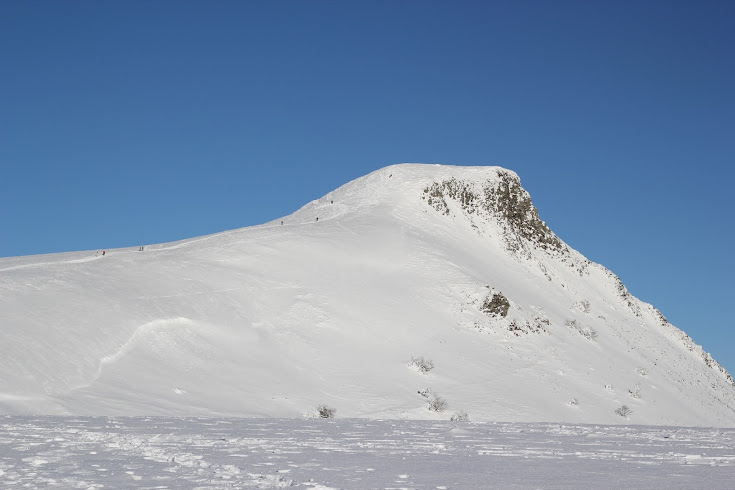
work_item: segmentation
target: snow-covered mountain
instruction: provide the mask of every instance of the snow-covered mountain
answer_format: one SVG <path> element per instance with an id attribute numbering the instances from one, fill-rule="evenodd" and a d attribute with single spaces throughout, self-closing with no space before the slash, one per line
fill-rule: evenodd
<path id="1" fill-rule="evenodd" d="M 501 168 L 404 164 L 383 168 L 345 185 L 288 216 L 266 224 L 172 243 L 98 252 L 80 252 L 0 259 L 0 413 L 164 415 L 211 415 L 297 417 L 312 414 L 319 404 L 336 409 L 339 417 L 398 418 L 446 418 L 466 413 L 471 420 L 735 426 L 735 382 L 714 359 L 652 306 L 633 297 L 613 273 L 571 249 L 544 224 L 515 173 Z"/>

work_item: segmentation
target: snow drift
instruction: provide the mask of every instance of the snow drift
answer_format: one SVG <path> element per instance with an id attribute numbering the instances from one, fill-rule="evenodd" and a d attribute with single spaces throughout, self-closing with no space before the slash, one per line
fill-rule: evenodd
<path id="1" fill-rule="evenodd" d="M 613 273 L 571 249 L 544 224 L 516 174 L 501 168 L 404 164 L 383 168 L 345 185 L 288 216 L 266 224 L 172 243 L 106 251 L 106 255 L 84 252 L 0 259 L 0 412 L 24 414 L 121 415 L 203 415 L 285 417 L 313 416 L 318 405 L 334 408 L 338 417 L 436 419 L 465 416 L 477 421 L 607 423 L 735 426 L 735 384 L 729 374 L 707 353 L 652 306 L 633 297 Z"/>

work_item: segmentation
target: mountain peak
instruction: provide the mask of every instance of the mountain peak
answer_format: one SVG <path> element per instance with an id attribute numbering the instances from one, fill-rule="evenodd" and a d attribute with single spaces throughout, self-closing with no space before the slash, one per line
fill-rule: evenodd
<path id="1" fill-rule="evenodd" d="M 616 275 L 570 248 L 547 227 L 515 172 L 500 168 L 402 164 L 383 168 L 346 184 L 288 216 L 262 225 L 138 249 L 108 250 L 104 257 L 82 252 L 0 260 L 0 374 L 0 412 L 21 413 L 216 415 L 292 417 L 311 414 L 316 406 L 336 407 L 341 417 L 450 418 L 455 410 L 480 420 L 735 426 L 735 388 L 728 373 L 679 329 L 669 324 L 658 310 L 632 296 Z"/>
<path id="2" fill-rule="evenodd" d="M 333 204 L 337 202 L 342 205 L 349 203 L 352 210 L 369 208 L 386 203 L 393 206 L 416 206 L 418 196 L 442 215 L 465 215 L 475 228 L 485 227 L 491 221 L 503 227 L 503 236 L 509 249 L 513 251 L 528 250 L 529 246 L 557 252 L 567 252 L 567 247 L 540 218 L 528 192 L 522 186 L 519 176 L 513 171 L 497 166 L 461 166 L 429 164 L 403 163 L 382 168 L 347 184 L 306 206 L 301 211 L 309 210 L 310 219 L 316 208 L 325 212 L 321 218 L 335 216 L 324 203 Z M 346 207 L 338 205 L 335 209 L 344 211 Z"/>

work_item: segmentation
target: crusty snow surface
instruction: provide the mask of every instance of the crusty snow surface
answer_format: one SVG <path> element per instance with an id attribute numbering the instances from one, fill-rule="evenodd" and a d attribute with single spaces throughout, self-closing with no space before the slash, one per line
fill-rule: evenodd
<path id="1" fill-rule="evenodd" d="M 674 427 L 499 423 L 454 423 L 445 421 L 338 419 L 329 420 L 123 417 L 54 417 L 0 416 L 0 487 L 5 488 L 147 488 L 151 489 L 282 488 L 344 489 L 617 488 L 731 488 L 735 477 L 735 429 L 718 429 Z"/>
<path id="2" fill-rule="evenodd" d="M 89 251 L 0 259 L 0 413 L 17 415 L 271 417 L 306 419 L 322 404 L 336 409 L 338 418 L 428 420 L 405 425 L 419 446 L 424 428 L 442 435 L 430 444 L 457 440 L 447 426 L 430 424 L 465 412 L 472 422 L 537 422 L 735 427 L 735 386 L 717 363 L 652 307 L 630 296 L 611 272 L 572 250 L 549 251 L 514 236 L 506 221 L 445 194 L 445 208 L 430 204 L 427 188 L 453 180 L 478 193 L 516 174 L 494 167 L 463 167 L 406 164 L 387 167 L 349 183 L 284 218 L 266 224 L 171 243 L 102 251 Z M 140 458 L 149 457 L 168 439 L 195 455 L 196 440 L 179 442 L 180 431 L 152 440 L 144 422 L 126 419 L 118 433 L 106 441 L 98 419 L 81 419 L 79 432 L 65 436 L 75 448 L 86 433 L 94 450 L 116 444 L 134 452 L 126 437 L 141 441 Z M 212 456 L 224 468 L 234 457 L 225 450 L 239 435 L 222 422 L 223 441 Z M 477 442 L 455 453 L 500 460 L 493 442 Z M 489 315 L 481 306 L 498 292 L 510 303 L 507 317 Z M 72 422 L 68 419 L 28 419 L 30 434 Z M 294 431 L 299 422 L 242 422 L 251 435 L 272 424 Z M 302 427 L 338 437 L 339 422 L 316 426 L 312 420 Z M 408 365 L 411 358 L 431 360 L 434 368 L 424 373 Z M 390 425 L 365 423 L 369 437 L 379 439 Z M 318 454 L 321 442 L 302 435 L 308 454 Z M 312 473 L 297 470 L 299 481 L 313 474 L 321 479 L 327 470 L 314 468 Z M 5 438 L 14 425 L 21 428 L 24 419 L 5 419 Z M 430 472 L 431 452 L 422 450 L 424 471 Z M 428 410 L 430 402 L 440 400 L 447 404 L 441 411 Z M 480 425 L 480 433 L 490 436 L 497 427 Z M 352 446 L 340 435 L 346 459 Z M 346 422 L 356 434 L 360 433 L 360 422 Z M 291 443 L 275 441 L 273 446 L 284 451 Z M 183 464 L 170 466 L 178 471 L 196 471 Z M 411 478 L 421 478 L 420 472 L 406 470 Z M 508 448 L 517 460 L 521 448 Z"/>

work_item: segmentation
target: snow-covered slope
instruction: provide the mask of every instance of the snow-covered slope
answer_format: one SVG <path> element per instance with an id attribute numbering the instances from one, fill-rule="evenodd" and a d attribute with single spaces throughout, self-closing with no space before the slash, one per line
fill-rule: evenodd
<path id="1" fill-rule="evenodd" d="M 406 164 L 387 167 L 349 183 L 285 218 L 261 225 L 173 243 L 115 250 L 0 259 L 0 413 L 167 415 L 304 416 L 322 404 L 336 409 L 339 417 L 402 418 L 446 418 L 463 411 L 473 420 L 576 422 L 735 426 L 735 387 L 728 373 L 653 307 L 631 296 L 616 276 L 568 247 L 545 226 L 515 173 L 496 167 L 463 167 Z M 424 373 L 409 361 L 422 357 L 435 367 Z M 435 400 L 447 402 L 440 413 L 426 408 Z"/>

